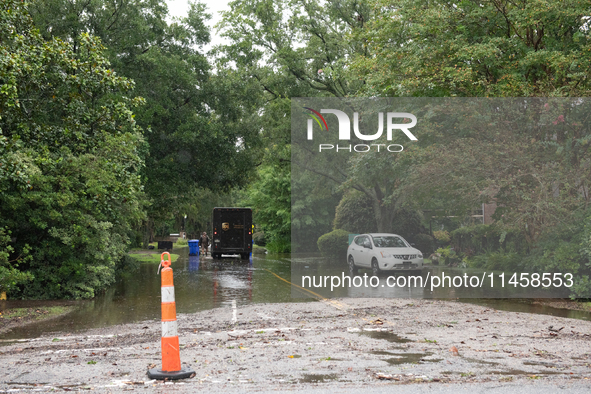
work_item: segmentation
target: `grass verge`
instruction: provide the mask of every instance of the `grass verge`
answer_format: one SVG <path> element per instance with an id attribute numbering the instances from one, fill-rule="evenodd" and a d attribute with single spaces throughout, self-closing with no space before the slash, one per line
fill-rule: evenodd
<path id="1" fill-rule="evenodd" d="M 0 310 L 0 333 L 8 330 L 12 328 L 17 327 L 36 322 L 54 318 L 64 315 L 72 311 L 76 307 L 72 306 L 47 306 L 49 307 L 12 308 Z"/>
<path id="2" fill-rule="evenodd" d="M 129 256 L 141 262 L 142 263 L 154 263 L 159 264 L 161 261 L 161 253 L 130 253 Z M 179 258 L 179 254 L 172 254 L 171 252 L 170 257 L 171 255 L 171 261 L 174 262 Z"/>
<path id="3" fill-rule="evenodd" d="M 252 249 L 253 254 L 265 254 L 267 251 L 267 249 L 263 247 L 257 245 L 253 245 L 253 251 Z"/>

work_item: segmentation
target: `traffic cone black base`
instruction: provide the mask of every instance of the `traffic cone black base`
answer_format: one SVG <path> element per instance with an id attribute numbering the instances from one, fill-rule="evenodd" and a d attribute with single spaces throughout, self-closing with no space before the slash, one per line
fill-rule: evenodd
<path id="1" fill-rule="evenodd" d="M 167 379 L 169 380 L 173 380 L 189 378 L 196 373 L 192 369 L 188 368 L 183 368 L 179 371 L 169 372 L 162 371 L 161 369 L 156 368 L 148 370 L 148 376 L 150 379 L 163 380 Z"/>

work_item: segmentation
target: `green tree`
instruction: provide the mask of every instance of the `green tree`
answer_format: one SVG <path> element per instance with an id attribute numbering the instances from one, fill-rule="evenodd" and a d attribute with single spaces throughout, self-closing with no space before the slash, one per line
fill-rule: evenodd
<path id="1" fill-rule="evenodd" d="M 187 16 L 167 22 L 168 10 L 164 0 L 123 0 L 119 1 L 93 0 L 42 0 L 35 3 L 33 10 L 35 22 L 46 38 L 59 37 L 72 43 L 76 51 L 79 32 L 91 33 L 101 38 L 107 47 L 107 53 L 114 71 L 135 81 L 134 95 L 145 99 L 146 105 L 137 110 L 137 122 L 143 129 L 149 149 L 145 157 L 146 164 L 142 171 L 145 190 L 150 202 L 145 229 L 145 243 L 156 229 L 167 227 L 169 223 L 179 223 L 198 188 L 207 188 L 222 192 L 245 184 L 251 175 L 259 144 L 258 130 L 245 121 L 255 116 L 257 108 L 249 103 L 247 88 L 241 87 L 238 79 L 227 78 L 227 73 L 222 70 L 216 75 L 212 73 L 210 64 L 202 48 L 211 39 L 205 22 L 209 17 L 202 3 L 191 3 Z M 240 101 L 235 100 L 237 95 L 244 99 Z"/>
<path id="2" fill-rule="evenodd" d="M 354 190 L 344 195 L 336 209 L 334 223 L 334 228 L 346 230 L 350 232 L 363 233 L 372 233 L 377 231 L 377 227 L 373 210 L 373 205 L 366 195 L 360 192 Z"/>
<path id="3" fill-rule="evenodd" d="M 364 40 L 371 56 L 356 56 L 351 66 L 366 82 L 364 94 L 384 96 L 507 96 L 511 97 L 532 96 L 588 96 L 591 88 L 590 78 L 591 48 L 588 2 L 580 0 L 553 1 L 541 0 L 525 0 L 517 2 L 506 0 L 463 1 L 455 2 L 424 0 L 372 0 L 373 17 L 366 29 L 354 38 Z"/>
<path id="4" fill-rule="evenodd" d="M 580 296 L 587 294 L 590 288 L 583 278 L 589 275 L 589 261 L 584 234 L 591 201 L 588 184 L 591 174 L 588 166 L 591 142 L 589 100 L 585 98 L 507 98 L 503 99 L 469 99 L 439 100 L 443 104 L 436 110 L 446 114 L 440 128 L 447 131 L 437 142 L 422 151 L 402 192 L 402 198 L 415 200 L 418 204 L 425 205 L 434 201 L 450 215 L 464 215 L 470 207 L 477 207 L 480 203 L 495 202 L 497 206 L 494 217 L 500 246 L 509 235 L 524 242 L 512 242 L 514 251 L 521 253 L 520 268 L 524 270 L 545 270 L 549 272 L 568 272 L 578 275 L 575 293 Z M 509 264 L 516 258 L 503 260 Z"/>
<path id="5" fill-rule="evenodd" d="M 325 178 L 309 172 L 299 171 L 291 171 L 292 186 L 291 191 L 291 232 L 292 252 L 317 252 L 317 238 L 332 230 L 336 207 L 342 195 L 338 190 L 336 185 L 326 182 Z"/>
<path id="6" fill-rule="evenodd" d="M 18 269 L 19 263 L 28 261 L 31 257 L 29 248 L 23 250 L 21 254 L 12 260 L 8 260 L 15 250 L 10 244 L 12 240 L 10 232 L 3 228 L 0 228 L 0 293 L 9 292 L 18 285 L 26 283 L 33 280 L 33 275 L 28 272 L 24 272 Z"/>
<path id="7" fill-rule="evenodd" d="M 244 203 L 253 208 L 253 220 L 259 229 L 265 232 L 266 246 L 270 251 L 281 253 L 290 252 L 290 227 L 291 223 L 290 210 L 290 180 L 289 173 L 286 168 L 265 166 L 259 172 L 259 176 L 248 191 L 246 199 Z"/>
<path id="8" fill-rule="evenodd" d="M 132 225 L 142 219 L 144 200 L 139 173 L 143 165 L 141 157 L 144 141 L 130 109 L 142 103 L 140 98 L 130 99 L 124 95 L 133 88 L 133 82 L 114 73 L 104 55 L 104 48 L 98 39 L 84 33 L 79 36 L 77 46 L 59 39 L 44 41 L 32 24 L 27 3 L 9 0 L 0 5 L 0 80 L 3 84 L 0 99 L 0 227 L 7 229 L 15 240 L 8 246 L 3 242 L 2 251 L 9 261 L 18 261 L 18 270 L 34 276 L 33 283 L 9 290 L 15 296 L 53 298 L 68 297 L 74 298 L 91 297 L 114 281 L 115 265 L 126 252 L 129 232 Z"/>
<path id="9" fill-rule="evenodd" d="M 370 56 L 356 56 L 350 63 L 351 69 L 365 80 L 364 94 L 380 96 L 568 96 L 572 97 L 589 96 L 591 43 L 588 2 L 577 0 L 558 2 L 531 0 L 516 2 L 502 0 L 449 2 L 418 0 L 376 0 L 371 2 L 374 15 L 366 29 L 356 37 L 365 40 Z M 579 218 L 586 217 L 589 205 L 587 156 L 588 150 L 586 100 L 546 101 L 529 99 L 500 102 L 495 100 L 496 110 L 488 103 L 469 103 L 458 111 L 464 119 L 447 112 L 447 119 L 435 125 L 446 132 L 431 132 L 431 144 L 427 144 L 411 169 L 413 174 L 401 190 L 401 198 L 441 209 L 448 214 L 465 214 L 467 209 L 483 202 L 498 202 L 495 220 L 504 233 L 519 233 L 526 241 L 522 253 L 532 253 L 531 258 L 524 260 L 531 267 L 541 265 L 550 270 L 562 265 L 565 269 L 588 270 L 588 260 L 582 251 L 576 253 L 583 226 Z M 564 256 L 573 257 L 568 265 Z"/>
<path id="10" fill-rule="evenodd" d="M 379 152 L 375 147 L 367 153 L 326 151 L 318 155 L 318 146 L 323 143 L 336 144 L 334 133 L 316 133 L 313 140 L 308 140 L 301 126 L 306 124 L 307 116 L 300 108 L 307 106 L 305 99 L 292 100 L 292 121 L 294 126 L 292 162 L 300 169 L 314 173 L 325 178 L 342 193 L 355 189 L 364 194 L 371 205 L 375 224 L 378 232 L 386 232 L 390 229 L 396 210 L 407 207 L 418 208 L 412 198 L 403 199 L 402 191 L 411 173 L 413 164 L 418 160 L 423 145 L 429 144 L 431 140 L 428 123 L 422 119 L 421 136 L 420 141 L 411 141 L 401 132 L 392 135 L 392 140 L 388 140 L 386 133 L 370 143 L 376 145 L 381 144 L 382 148 Z M 329 98 L 314 100 L 314 106 L 344 110 L 358 113 L 360 128 L 364 130 L 378 130 L 379 112 L 387 112 L 386 107 L 394 105 L 393 101 L 383 100 L 379 101 L 354 98 L 341 99 Z M 398 111 L 415 113 L 417 117 L 423 115 L 417 111 L 427 111 L 423 107 L 426 102 L 423 98 L 395 103 Z M 345 149 L 368 142 L 354 136 L 344 144 Z M 385 152 L 386 146 L 395 144 L 403 146 L 404 152 Z M 333 130 L 339 128 L 335 117 L 327 118 L 328 126 Z"/>
<path id="11" fill-rule="evenodd" d="M 360 86 L 362 82 L 356 79 L 350 79 L 346 71 L 346 59 L 356 53 L 364 51 L 363 46 L 345 39 L 354 30 L 363 28 L 369 17 L 369 9 L 364 1 L 341 0 L 328 2 L 324 4 L 305 0 L 238 0 L 230 3 L 230 11 L 224 13 L 224 19 L 220 24 L 221 34 L 229 40 L 230 44 L 216 50 L 218 70 L 222 69 L 248 87 L 248 95 L 236 98 L 240 101 L 249 100 L 259 117 L 252 120 L 252 125 L 257 127 L 267 144 L 258 171 L 259 180 L 250 187 L 247 194 L 257 196 L 261 181 L 269 188 L 271 182 L 277 183 L 271 188 L 278 194 L 274 197 L 270 194 L 268 200 L 258 200 L 263 204 L 268 204 L 269 211 L 276 212 L 274 198 L 282 199 L 289 192 L 288 183 L 284 182 L 283 175 L 276 178 L 268 177 L 270 173 L 290 174 L 294 167 L 288 167 L 292 161 L 290 139 L 291 117 L 290 100 L 294 97 L 332 96 L 341 97 L 353 94 Z M 298 187 L 292 191 L 292 204 L 281 208 L 281 212 L 287 211 L 291 216 L 292 227 L 298 229 L 297 234 L 292 236 L 293 250 L 316 250 L 316 239 L 331 229 L 334 207 L 342 194 L 335 190 L 336 185 L 312 172 L 291 177 Z M 259 216 L 259 223 L 272 233 L 285 238 L 284 223 L 278 223 L 273 216 Z"/>
<path id="12" fill-rule="evenodd" d="M 330 1 L 325 4 L 307 0 L 235 0 L 229 4 L 231 9 L 223 14 L 223 20 L 218 28 L 222 29 L 222 35 L 230 40 L 231 44 L 224 51 L 229 58 L 237 62 L 238 67 L 250 71 L 250 75 L 259 81 L 263 89 L 273 97 L 348 96 L 357 90 L 361 82 L 349 79 L 346 70 L 346 59 L 357 53 L 365 53 L 364 47 L 357 42 L 346 40 L 347 35 L 358 29 L 363 29 L 369 18 L 369 9 L 365 1 L 349 0 Z M 290 94 L 285 94 L 285 86 L 292 87 Z"/>

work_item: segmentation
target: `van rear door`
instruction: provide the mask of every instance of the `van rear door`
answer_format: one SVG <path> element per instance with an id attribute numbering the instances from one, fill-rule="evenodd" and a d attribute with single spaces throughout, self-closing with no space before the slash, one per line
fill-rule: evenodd
<path id="1" fill-rule="evenodd" d="M 245 211 L 225 211 L 221 217 L 222 219 L 220 235 L 221 243 L 223 249 L 243 249 L 245 244 L 244 230 L 245 230 Z"/>

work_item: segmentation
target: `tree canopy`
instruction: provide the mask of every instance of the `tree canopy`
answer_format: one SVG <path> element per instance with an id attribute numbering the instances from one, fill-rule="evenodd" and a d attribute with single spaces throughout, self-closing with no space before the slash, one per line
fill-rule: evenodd
<path id="1" fill-rule="evenodd" d="M 533 96 L 589 96 L 591 87 L 588 77 L 591 57 L 589 30 L 589 7 L 585 1 L 577 0 L 560 1 L 534 0 L 511 1 L 507 0 L 461 1 L 455 2 L 424 0 L 370 0 L 373 17 L 359 37 L 365 44 L 370 56 L 357 56 L 351 64 L 353 71 L 366 81 L 364 94 L 386 96 L 483 96 L 510 97 Z"/>
<path id="2" fill-rule="evenodd" d="M 260 143 L 257 129 L 249 126 L 246 120 L 256 114 L 257 108 L 248 96 L 248 90 L 222 71 L 216 75 L 202 47 L 210 41 L 210 32 L 205 23 L 209 17 L 203 4 L 191 2 L 188 15 L 167 22 L 168 12 L 165 0 L 125 0 L 114 2 L 99 0 L 52 0 L 33 3 L 32 12 L 35 23 L 46 38 L 59 37 L 77 47 L 79 34 L 83 32 L 99 37 L 108 49 L 106 54 L 116 72 L 136 82 L 132 96 L 144 98 L 146 104 L 136 110 L 136 120 L 143 129 L 148 148 L 142 175 L 146 194 L 150 202 L 146 227 L 148 234 L 160 222 L 181 217 L 187 213 L 186 204 L 192 200 L 199 188 L 224 191 L 243 186 L 249 178 Z"/>
<path id="3" fill-rule="evenodd" d="M 79 35 L 77 48 L 61 39 L 44 40 L 33 26 L 24 2 L 11 0 L 2 3 L 0 26 L 0 79 L 2 83 L 0 131 L 0 229 L 11 236 L 10 259 L 2 261 L 30 274 L 34 281 L 21 289 L 22 296 L 51 298 L 70 297 L 91 297 L 99 290 L 114 282 L 114 267 L 127 250 L 128 231 L 144 216 L 144 197 L 140 176 L 144 163 L 141 152 L 147 147 L 131 109 L 142 103 L 140 98 L 127 98 L 124 94 L 133 88 L 133 82 L 113 72 L 99 40 L 85 33 Z M 12 285 L 2 280 L 2 286 Z"/>

